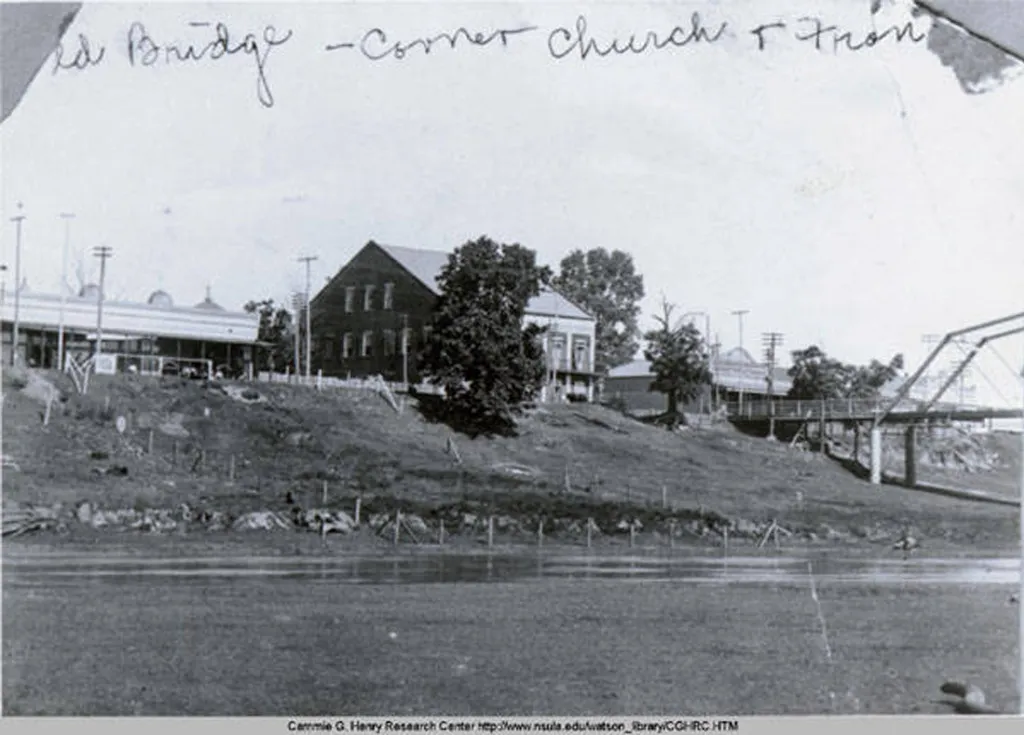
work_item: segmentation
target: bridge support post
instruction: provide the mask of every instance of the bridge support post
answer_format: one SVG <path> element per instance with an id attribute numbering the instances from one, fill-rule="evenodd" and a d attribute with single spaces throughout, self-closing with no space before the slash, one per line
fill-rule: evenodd
<path id="1" fill-rule="evenodd" d="M 881 429 L 877 426 L 872 426 L 870 434 L 870 483 L 876 485 L 881 484 L 882 448 L 881 433 Z"/>
<path id="2" fill-rule="evenodd" d="M 904 484 L 908 487 L 913 488 L 916 484 L 916 425 L 912 424 L 907 426 L 905 434 L 905 465 Z"/>
<path id="3" fill-rule="evenodd" d="M 853 430 L 853 459 L 859 466 L 860 460 L 860 424 L 855 422 Z"/>

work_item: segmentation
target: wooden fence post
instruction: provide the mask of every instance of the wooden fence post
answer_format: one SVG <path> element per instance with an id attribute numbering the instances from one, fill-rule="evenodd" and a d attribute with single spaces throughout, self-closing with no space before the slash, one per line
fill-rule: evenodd
<path id="1" fill-rule="evenodd" d="M 445 538 L 445 528 L 444 521 L 445 520 L 441 519 L 439 529 L 439 545 L 443 545 Z"/>
<path id="2" fill-rule="evenodd" d="M 538 547 L 542 546 L 543 542 L 544 530 L 543 532 L 544 523 L 543 519 L 540 519 L 538 527 Z"/>
<path id="3" fill-rule="evenodd" d="M 235 456 L 232 454 L 229 459 L 229 481 L 233 482 L 235 478 Z"/>
<path id="4" fill-rule="evenodd" d="M 360 523 L 361 503 L 361 497 L 357 496 L 355 503 L 355 515 L 354 520 L 357 527 Z"/>
<path id="5" fill-rule="evenodd" d="M 327 480 L 322 480 L 322 506 L 326 507 L 327 503 L 328 491 L 328 485 Z"/>
<path id="6" fill-rule="evenodd" d="M 493 516 L 488 516 L 487 543 L 489 548 L 493 547 L 494 527 L 494 521 Z"/>
<path id="7" fill-rule="evenodd" d="M 591 548 L 592 542 L 593 519 L 588 517 L 586 525 L 586 545 L 588 549 Z"/>
<path id="8" fill-rule="evenodd" d="M 635 542 L 635 522 L 631 520 L 630 525 L 630 532 L 629 547 L 633 549 Z"/>
<path id="9" fill-rule="evenodd" d="M 401 511 L 396 509 L 395 516 L 394 526 L 393 545 L 397 545 L 399 542 L 400 529 L 401 523 Z"/>

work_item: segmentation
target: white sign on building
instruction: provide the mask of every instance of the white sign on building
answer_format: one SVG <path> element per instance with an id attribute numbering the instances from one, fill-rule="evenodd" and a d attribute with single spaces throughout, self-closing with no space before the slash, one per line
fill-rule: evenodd
<path id="1" fill-rule="evenodd" d="M 95 356 L 94 368 L 95 374 L 114 375 L 117 371 L 117 355 L 101 353 Z"/>

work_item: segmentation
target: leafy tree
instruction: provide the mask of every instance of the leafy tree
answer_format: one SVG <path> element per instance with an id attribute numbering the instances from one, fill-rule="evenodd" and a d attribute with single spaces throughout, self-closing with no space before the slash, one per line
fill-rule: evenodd
<path id="1" fill-rule="evenodd" d="M 609 252 L 602 247 L 586 251 L 576 249 L 561 261 L 559 274 L 552 283 L 561 293 L 596 318 L 595 372 L 605 374 L 608 370 L 631 361 L 638 350 L 640 331 L 638 325 L 640 310 L 639 302 L 645 295 L 642 275 L 635 272 L 632 256 L 619 250 Z"/>
<path id="2" fill-rule="evenodd" d="M 878 397 L 881 388 L 898 376 L 904 368 L 904 358 L 902 354 L 896 354 L 886 365 L 877 360 L 872 360 L 868 366 L 857 368 L 850 389 L 850 397 L 868 399 Z"/>
<path id="3" fill-rule="evenodd" d="M 817 346 L 813 345 L 803 350 L 792 352 L 793 365 L 787 373 L 794 380 L 787 397 L 797 399 L 839 399 L 846 398 L 869 399 L 878 397 L 881 387 L 897 376 L 903 367 L 903 356 L 897 353 L 887 365 L 873 359 L 869 366 L 854 366 L 829 357 Z"/>
<path id="4" fill-rule="evenodd" d="M 257 313 L 259 317 L 258 340 L 270 346 L 257 350 L 257 358 L 256 362 L 258 370 L 280 371 L 287 367 L 294 368 L 292 336 L 292 317 L 289 311 L 283 307 L 277 307 L 273 299 L 265 299 L 261 301 L 251 300 L 244 305 L 244 311 L 248 313 Z"/>
<path id="5" fill-rule="evenodd" d="M 818 346 L 812 345 L 803 350 L 799 350 L 791 352 L 793 365 L 787 372 L 792 379 L 792 385 L 786 397 L 796 399 L 834 399 L 847 397 L 853 377 L 853 371 L 850 366 L 827 356 Z"/>
<path id="6" fill-rule="evenodd" d="M 449 419 L 473 433 L 513 433 L 521 404 L 534 396 L 542 384 L 545 376 L 544 353 L 541 341 L 542 327 L 524 324 L 525 306 L 550 279 L 550 270 L 536 265 L 534 252 L 517 244 L 498 244 L 485 236 L 456 249 L 438 277 L 441 294 L 433 312 L 430 336 L 419 358 L 419 369 L 426 378 L 444 387 L 446 411 Z"/>
<path id="7" fill-rule="evenodd" d="M 655 317 L 660 328 L 647 332 L 644 336 L 648 344 L 643 356 L 651 363 L 651 370 L 655 377 L 649 390 L 666 394 L 668 402 L 667 412 L 664 416 L 670 430 L 675 428 L 682 421 L 678 406 L 682 402 L 691 401 L 699 395 L 702 386 L 711 383 L 712 378 L 706 344 L 698 329 L 688 322 L 672 326 L 671 317 L 674 306 L 663 300 L 663 314 Z"/>

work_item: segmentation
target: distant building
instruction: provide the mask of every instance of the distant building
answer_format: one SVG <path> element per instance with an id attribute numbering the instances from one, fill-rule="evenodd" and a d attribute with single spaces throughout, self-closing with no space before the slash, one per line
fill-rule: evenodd
<path id="1" fill-rule="evenodd" d="M 717 403 L 726 402 L 735 403 L 766 398 L 768 393 L 768 365 L 755 361 L 749 352 L 739 346 L 711 360 L 713 383 L 694 401 L 681 408 L 686 411 L 706 410 L 710 404 L 712 393 Z M 637 360 L 610 370 L 604 382 L 603 400 L 623 402 L 628 411 L 642 413 L 659 413 L 667 410 L 667 398 L 664 394 L 651 391 L 650 386 L 655 378 L 647 360 Z M 772 393 L 775 397 L 783 398 L 793 385 L 785 367 L 776 367 L 772 373 L 773 378 Z"/>
<path id="2" fill-rule="evenodd" d="M 145 303 L 104 300 L 102 318 L 103 353 L 118 354 L 119 370 L 131 365 L 143 369 L 161 362 L 155 358 L 212 360 L 215 367 L 225 365 L 242 374 L 250 373 L 259 324 L 258 315 L 227 311 L 211 299 L 209 292 L 204 300 L 193 306 L 176 306 L 168 293 L 159 290 L 152 293 Z M 26 364 L 48 368 L 57 367 L 58 332 L 61 319 L 61 300 L 59 295 L 25 292 L 19 293 L 19 353 Z M 66 351 L 68 355 L 87 356 L 95 351 L 99 287 L 90 283 L 75 296 L 66 297 L 63 309 Z M 1 300 L 3 354 L 10 354 L 13 339 L 14 295 L 8 291 Z"/>
<path id="3" fill-rule="evenodd" d="M 347 262 L 310 302 L 310 326 L 314 347 L 313 368 L 328 376 L 363 377 L 378 375 L 393 383 L 422 383 L 416 364 L 428 336 L 433 308 L 441 292 L 437 280 L 450 255 L 446 252 L 380 245 L 371 241 Z M 544 342 L 550 377 L 542 392 L 541 401 L 569 394 L 592 400 L 595 376 L 593 372 L 595 331 L 595 319 L 556 291 L 546 290 L 528 302 L 524 321 L 549 327 Z"/>

